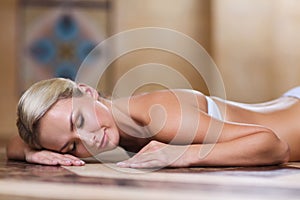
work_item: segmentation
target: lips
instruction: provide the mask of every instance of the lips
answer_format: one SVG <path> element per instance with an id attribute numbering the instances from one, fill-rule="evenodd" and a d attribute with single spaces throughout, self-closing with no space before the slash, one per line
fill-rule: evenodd
<path id="1" fill-rule="evenodd" d="M 95 135 L 93 139 L 94 143 L 94 147 L 95 146 L 98 148 L 103 148 L 107 145 L 107 141 L 108 139 L 107 140 L 106 128 L 104 128 L 102 132 L 103 132 L 101 140 L 100 138 L 99 138 Z"/>
<path id="2" fill-rule="evenodd" d="M 101 140 L 100 143 L 100 148 L 104 148 L 106 146 L 107 142 L 107 140 L 106 129 L 103 130 L 103 135 Z"/>

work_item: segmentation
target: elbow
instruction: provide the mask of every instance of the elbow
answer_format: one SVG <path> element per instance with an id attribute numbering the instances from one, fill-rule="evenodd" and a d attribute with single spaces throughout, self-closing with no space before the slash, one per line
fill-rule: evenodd
<path id="1" fill-rule="evenodd" d="M 278 164 L 280 164 L 288 162 L 290 158 L 290 150 L 289 145 L 285 142 L 279 139 L 277 140 L 279 140 L 278 151 L 277 156 L 277 160 Z"/>
<path id="2" fill-rule="evenodd" d="M 288 144 L 284 141 L 283 141 L 279 138 L 271 131 L 265 133 L 261 141 L 261 152 L 263 163 L 261 164 L 268 165 L 275 165 L 285 163 L 289 161 L 290 153 L 290 149 Z"/>
<path id="3" fill-rule="evenodd" d="M 8 160 L 25 160 L 25 156 L 24 151 L 27 146 L 17 137 L 13 137 L 6 145 L 6 156 Z"/>

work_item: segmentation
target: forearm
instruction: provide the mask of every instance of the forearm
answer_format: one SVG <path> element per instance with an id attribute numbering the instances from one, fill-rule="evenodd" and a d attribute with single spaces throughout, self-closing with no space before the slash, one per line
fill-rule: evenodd
<path id="1" fill-rule="evenodd" d="M 156 141 L 152 141 L 131 158 L 125 161 L 117 163 L 118 166 L 123 167 L 142 168 L 163 167 L 167 166 L 174 167 L 207 166 L 248 166 L 271 165 L 279 164 L 288 161 L 289 155 L 289 149 L 286 143 L 282 141 L 271 131 L 264 131 L 254 132 L 243 137 L 235 138 L 235 139 L 214 144 L 202 144 L 180 145 L 171 145 Z"/>
<path id="2" fill-rule="evenodd" d="M 25 152 L 28 150 L 30 150 L 29 146 L 23 142 L 21 138 L 17 135 L 10 140 L 6 147 L 6 151 L 7 157 L 8 159 L 19 160 L 25 160 Z"/>
<path id="3" fill-rule="evenodd" d="M 271 133 L 267 132 L 261 132 L 239 138 L 230 141 L 219 143 L 213 144 L 191 145 L 187 150 L 184 155 L 185 162 L 190 166 L 249 166 L 266 165 L 279 164 L 287 161 L 289 155 L 288 146 Z"/>

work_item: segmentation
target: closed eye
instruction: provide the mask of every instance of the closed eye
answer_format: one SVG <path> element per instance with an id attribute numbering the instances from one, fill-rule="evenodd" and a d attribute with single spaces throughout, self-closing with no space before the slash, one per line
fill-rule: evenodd
<path id="1" fill-rule="evenodd" d="M 82 128 L 84 126 L 84 122 L 85 122 L 84 118 L 81 113 L 80 115 L 79 113 L 79 115 L 76 121 L 76 128 Z"/>

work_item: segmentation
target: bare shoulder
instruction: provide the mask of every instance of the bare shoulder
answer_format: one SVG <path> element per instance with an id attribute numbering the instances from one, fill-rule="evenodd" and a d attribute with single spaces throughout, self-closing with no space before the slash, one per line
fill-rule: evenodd
<path id="1" fill-rule="evenodd" d="M 186 106 L 191 107 L 191 106 L 196 108 L 206 110 L 206 103 L 205 96 L 200 92 L 194 90 L 182 89 L 175 89 L 173 90 L 160 90 L 152 92 L 135 95 L 130 98 L 130 113 L 136 118 L 143 118 L 146 124 L 149 122 L 149 115 L 150 109 L 152 112 L 154 108 L 159 108 L 164 110 L 167 114 L 176 113 L 180 113 L 182 108 Z"/>
<path id="2" fill-rule="evenodd" d="M 203 99 L 205 95 L 198 91 L 190 89 L 171 89 L 169 90 L 159 90 L 151 92 L 139 94 L 132 97 L 131 96 L 131 100 L 135 103 L 150 103 L 150 104 L 162 102 L 171 101 L 177 101 L 189 99 L 193 98 L 193 97 L 198 100 L 198 98 Z"/>

